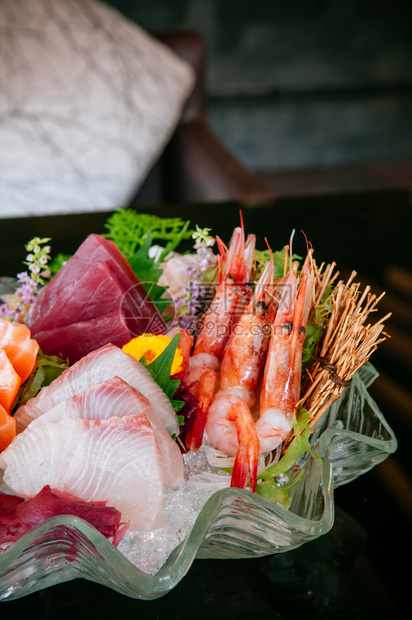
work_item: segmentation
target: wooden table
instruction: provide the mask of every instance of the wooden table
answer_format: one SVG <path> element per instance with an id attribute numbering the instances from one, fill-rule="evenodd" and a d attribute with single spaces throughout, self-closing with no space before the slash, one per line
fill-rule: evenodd
<path id="1" fill-rule="evenodd" d="M 303 255 L 307 247 L 301 229 L 313 245 L 318 262 L 335 260 L 343 271 L 356 269 L 364 280 L 375 282 L 378 287 L 389 285 L 394 303 L 400 302 L 407 315 L 394 318 L 393 329 L 397 335 L 396 343 L 376 354 L 374 361 L 383 371 L 382 386 L 375 390 L 384 404 L 383 412 L 399 437 L 399 451 L 383 464 L 351 484 L 336 490 L 337 520 L 330 534 L 287 554 L 252 560 L 220 561 L 198 560 L 175 590 L 162 599 L 148 603 L 129 599 L 100 586 L 80 580 L 60 585 L 19 600 L 4 603 L 1 613 L 11 618 L 41 612 L 44 618 L 67 617 L 90 617 L 90 613 L 104 618 L 113 616 L 176 619 L 240 617 L 250 618 L 268 614 L 277 618 L 358 618 L 402 617 L 399 610 L 409 595 L 409 578 L 402 568 L 403 557 L 409 563 L 411 551 L 410 523 L 412 512 L 410 441 L 412 436 L 410 382 L 410 354 L 408 348 L 412 333 L 407 290 L 408 272 L 412 271 L 411 252 L 412 213 L 409 194 L 406 190 L 278 199 L 274 204 L 242 208 L 246 231 L 257 233 L 258 247 L 263 247 L 266 236 L 275 250 L 288 242 L 292 229 L 296 229 L 294 250 Z M 0 220 L 0 273 L 11 276 L 21 270 L 25 256 L 24 243 L 36 236 L 50 236 L 53 252 L 72 253 L 89 232 L 103 233 L 108 213 Z M 181 216 L 202 227 L 209 226 L 226 241 L 239 221 L 239 204 L 211 204 L 153 207 L 152 212 L 162 216 Z M 393 398 L 394 387 L 401 392 L 396 402 Z M 400 359 L 399 346 L 405 348 Z"/>

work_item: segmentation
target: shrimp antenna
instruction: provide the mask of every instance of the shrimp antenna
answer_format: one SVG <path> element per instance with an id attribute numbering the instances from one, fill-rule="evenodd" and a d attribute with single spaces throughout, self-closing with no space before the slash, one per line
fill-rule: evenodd
<path id="1" fill-rule="evenodd" d="M 218 272 L 218 279 L 219 283 L 222 279 L 223 269 L 223 262 L 225 261 L 227 254 L 228 249 L 220 237 L 216 236 L 216 241 L 218 246 L 219 252 L 217 256 Z"/>
<path id="2" fill-rule="evenodd" d="M 244 224 L 242 211 L 243 210 L 239 209 L 240 220 L 241 228 L 244 236 Z"/>
<path id="3" fill-rule="evenodd" d="M 270 257 L 270 261 L 271 261 L 272 268 L 274 268 L 274 260 L 273 253 L 270 246 L 267 238 L 265 237 L 264 239 L 268 249 Z"/>
<path id="4" fill-rule="evenodd" d="M 295 229 L 293 229 L 290 237 L 289 248 L 289 254 L 290 266 L 290 270 L 292 270 L 292 260 L 293 262 L 292 255 L 292 246 L 293 240 L 295 233 Z"/>
<path id="5" fill-rule="evenodd" d="M 312 243 L 308 240 L 307 236 L 303 230 L 301 230 L 302 233 L 305 239 L 308 255 L 312 250 L 313 252 L 313 247 Z"/>
<path id="6" fill-rule="evenodd" d="M 308 269 L 309 261 L 311 260 L 313 252 L 313 247 L 312 243 L 308 240 L 307 236 L 303 230 L 301 230 L 302 233 L 305 239 L 307 248 L 307 257 L 306 257 L 304 265 L 302 269 L 302 273 Z"/>

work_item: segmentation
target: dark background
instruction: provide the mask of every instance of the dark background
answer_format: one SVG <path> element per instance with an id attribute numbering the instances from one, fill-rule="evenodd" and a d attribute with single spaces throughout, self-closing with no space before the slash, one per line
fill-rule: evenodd
<path id="1" fill-rule="evenodd" d="M 285 2 L 274 0 L 152 0 L 148 2 L 133 0 L 107 0 L 109 4 L 146 29 L 195 28 L 205 36 L 208 53 L 208 71 L 207 76 L 210 123 L 219 136 L 241 160 L 256 171 L 294 170 L 356 164 L 368 161 L 412 157 L 412 3 L 408 0 L 393 0 L 384 4 L 369 0 L 292 0 Z"/>

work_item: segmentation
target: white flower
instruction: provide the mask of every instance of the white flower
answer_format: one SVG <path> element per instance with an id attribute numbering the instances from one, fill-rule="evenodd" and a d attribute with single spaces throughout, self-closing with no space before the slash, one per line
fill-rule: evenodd
<path id="1" fill-rule="evenodd" d="M 149 248 L 148 253 L 149 258 L 154 259 L 155 262 L 159 262 L 158 261 L 164 249 L 162 246 L 156 245 L 154 245 Z"/>

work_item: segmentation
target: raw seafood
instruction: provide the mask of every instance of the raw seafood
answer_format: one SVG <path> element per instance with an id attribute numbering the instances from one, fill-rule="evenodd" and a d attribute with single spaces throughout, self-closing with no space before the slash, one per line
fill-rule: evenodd
<path id="1" fill-rule="evenodd" d="M 0 319 L 0 347 L 6 354 L 20 378 L 23 384 L 32 372 L 36 362 L 39 349 L 39 345 L 31 336 L 30 330 L 25 325 L 19 324 L 16 325 L 6 320 Z"/>
<path id="2" fill-rule="evenodd" d="M 118 377 L 114 377 L 102 383 L 96 384 L 87 389 L 83 392 L 60 403 L 33 421 L 28 427 L 29 431 L 41 425 L 51 422 L 57 422 L 64 418 L 101 419 L 107 419 L 113 416 L 120 416 L 140 414 L 145 414 L 148 418 L 153 430 L 156 440 L 165 460 L 165 482 L 168 487 L 179 486 L 183 483 L 183 462 L 180 450 L 168 433 L 158 415 L 147 398 L 137 390 Z"/>
<path id="3" fill-rule="evenodd" d="M 26 324 L 31 328 L 32 335 L 39 343 L 44 353 L 70 359 L 70 363 L 76 362 L 84 355 L 109 342 L 122 346 L 133 337 L 145 332 L 162 333 L 166 331 L 166 325 L 162 316 L 150 299 L 146 291 L 135 275 L 129 264 L 113 242 L 99 235 L 91 234 L 81 245 L 76 252 L 39 293 L 25 320 Z"/>
<path id="4" fill-rule="evenodd" d="M 49 518 L 60 515 L 72 515 L 82 518 L 95 527 L 107 538 L 113 538 L 113 543 L 116 547 L 127 531 L 128 523 L 121 523 L 121 513 L 113 507 L 106 507 L 104 503 L 89 503 L 64 493 L 52 489 L 46 484 L 41 491 L 34 497 L 26 501 L 22 498 L 0 492 L 0 544 L 15 542 L 19 538 L 35 526 Z"/>
<path id="5" fill-rule="evenodd" d="M 64 418 L 58 422 L 51 422 L 21 433 L 0 456 L 0 467 L 4 469 L 4 483 L 14 493 L 26 498 L 34 497 L 46 484 L 59 490 L 79 497 L 85 501 L 106 501 L 121 511 L 123 520 L 130 520 L 131 529 L 150 530 L 160 526 L 163 516 L 164 498 L 165 462 L 156 441 L 153 430 L 145 414 L 120 417 L 112 417 L 106 420 L 85 420 L 77 418 Z"/>
<path id="6" fill-rule="evenodd" d="M 177 419 L 170 401 L 166 395 L 152 378 L 148 370 L 139 362 L 114 345 L 107 344 L 88 355 L 66 370 L 48 386 L 44 387 L 37 396 L 18 409 L 15 415 L 18 433 L 25 429 L 30 422 L 58 404 L 73 396 L 78 395 L 91 386 L 116 376 L 141 392 L 150 402 L 170 434 L 177 434 L 179 430 Z"/>
<path id="7" fill-rule="evenodd" d="M 63 359 L 67 359 L 70 364 L 74 364 L 89 353 L 97 348 L 95 344 L 108 342 L 120 347 L 129 341 L 132 335 L 123 320 L 119 320 L 119 311 L 117 310 L 112 313 L 85 321 L 79 321 L 71 325 L 55 328 L 37 333 L 36 337 L 43 350 L 49 355 L 55 355 Z"/>

